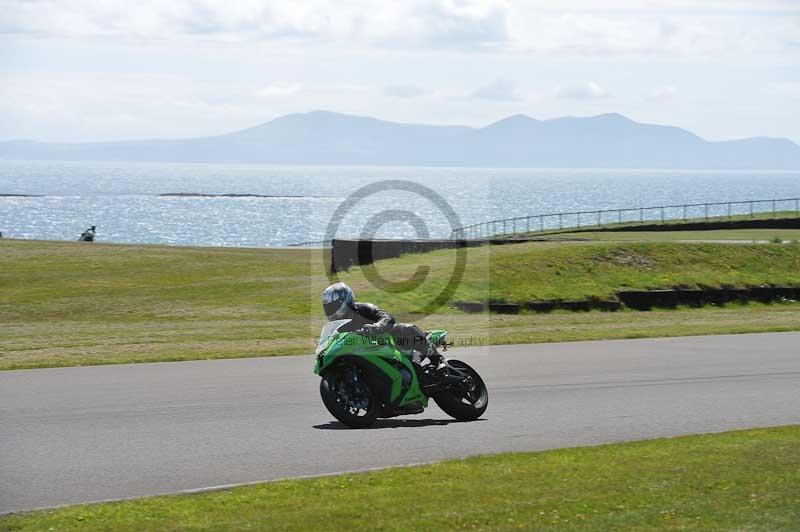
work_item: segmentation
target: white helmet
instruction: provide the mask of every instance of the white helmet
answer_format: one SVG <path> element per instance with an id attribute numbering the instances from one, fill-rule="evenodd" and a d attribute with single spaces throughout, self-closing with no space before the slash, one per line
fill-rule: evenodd
<path id="1" fill-rule="evenodd" d="M 327 287 L 322 294 L 322 303 L 325 314 L 330 321 L 337 319 L 342 319 L 347 315 L 348 311 L 352 306 L 355 300 L 354 291 L 344 283 L 338 282 Z"/>

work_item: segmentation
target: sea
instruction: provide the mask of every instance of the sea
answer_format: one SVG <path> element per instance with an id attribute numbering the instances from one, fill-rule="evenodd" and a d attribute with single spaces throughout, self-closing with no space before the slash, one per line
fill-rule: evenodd
<path id="1" fill-rule="evenodd" d="M 0 161 L 0 230 L 4 237 L 25 239 L 76 240 L 87 227 L 95 225 L 99 242 L 213 246 L 272 247 L 323 241 L 330 237 L 445 238 L 456 228 L 495 219 L 566 212 L 786 198 L 800 198 L 800 172 L 756 171 L 694 171 L 607 169 L 551 169 L 287 166 L 216 164 L 28 161 Z M 778 207 L 795 209 L 793 202 Z M 657 218 L 657 210 L 646 215 Z"/>

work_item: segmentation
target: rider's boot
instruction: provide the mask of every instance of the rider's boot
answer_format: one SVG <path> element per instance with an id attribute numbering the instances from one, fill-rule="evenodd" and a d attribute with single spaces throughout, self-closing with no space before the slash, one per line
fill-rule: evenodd
<path id="1" fill-rule="evenodd" d="M 435 387 L 439 384 L 441 374 L 445 372 L 446 365 L 444 357 L 436 350 L 435 346 L 429 345 L 424 357 L 428 358 L 429 363 L 423 366 L 419 366 L 418 374 L 420 382 L 423 388 Z"/>
<path id="2" fill-rule="evenodd" d="M 437 375 L 442 372 L 446 366 L 445 360 L 442 354 L 438 352 L 435 346 L 429 345 L 428 349 L 427 356 L 430 362 L 428 366 L 430 369 L 434 370 Z"/>

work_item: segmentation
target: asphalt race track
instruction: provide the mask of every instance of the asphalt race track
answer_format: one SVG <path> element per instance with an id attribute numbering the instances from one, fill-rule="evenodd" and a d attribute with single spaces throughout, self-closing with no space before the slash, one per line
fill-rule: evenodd
<path id="1" fill-rule="evenodd" d="M 348 430 L 335 423 L 320 402 L 312 356 L 107 366 L 0 372 L 0 512 L 67 504 L 140 496 L 294 476 L 324 474 L 478 454 L 541 449 L 753 427 L 800 423 L 800 333 L 769 334 L 507 346 L 484 349 L 453 349 L 448 355 L 473 363 L 489 386 L 490 402 L 485 419 L 470 423 L 453 422 L 435 406 L 420 415 L 381 421 L 371 430 Z"/>

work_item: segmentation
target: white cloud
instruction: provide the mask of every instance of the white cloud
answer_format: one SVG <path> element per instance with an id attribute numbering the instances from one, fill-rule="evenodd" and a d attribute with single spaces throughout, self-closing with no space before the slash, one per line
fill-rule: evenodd
<path id="1" fill-rule="evenodd" d="M 276 82 L 259 89 L 256 93 L 257 96 L 266 98 L 275 97 L 280 97 L 293 95 L 297 93 L 302 89 L 302 85 L 296 83 L 280 82 Z"/>
<path id="2" fill-rule="evenodd" d="M 234 80 L 225 77 L 201 79 L 183 74 L 155 74 L 96 72 L 74 72 L 64 73 L 43 71 L 16 75 L 0 83 L 0 139 L 28 138 L 46 141 L 74 141 L 119 140 L 135 138 L 180 138 L 218 134 L 253 126 L 284 114 L 312 109 L 332 109 L 358 113 L 359 108 L 347 104 L 348 100 L 369 101 L 364 95 L 374 89 L 367 85 L 340 83 L 319 84 L 279 81 L 255 83 L 249 80 Z"/>
<path id="3" fill-rule="evenodd" d="M 367 0 L 306 0 L 302 2 L 288 2 L 280 0 L 207 0 L 196 2 L 185 0 L 162 2 L 155 0 L 94 2 L 79 0 L 44 0 L 33 2 L 22 0 L 5 0 L 0 3 L 4 15 L 0 30 L 8 34 L 28 33 L 47 36 L 110 37 L 172 40 L 178 38 L 208 39 L 235 42 L 287 39 L 319 41 L 339 40 L 367 44 L 417 46 L 484 46 L 506 40 L 508 6 L 504 0 L 415 0 L 380 3 Z"/>
<path id="4" fill-rule="evenodd" d="M 392 85 L 384 87 L 383 91 L 385 95 L 395 98 L 406 99 L 410 99 L 417 98 L 431 94 L 432 91 L 416 85 Z"/>
<path id="5" fill-rule="evenodd" d="M 215 134 L 253 125 L 276 114 L 272 108 L 266 109 L 253 88 L 229 82 L 206 82 L 175 75 L 108 74 L 100 73 L 36 73 L 17 77 L 4 83 L 0 89 L 0 138 L 33 138 L 39 140 L 115 140 L 129 138 L 171 138 Z"/>
<path id="6" fill-rule="evenodd" d="M 556 96 L 559 98 L 579 100 L 586 100 L 603 99 L 612 96 L 608 91 L 593 81 L 584 83 L 567 85 L 559 87 L 556 91 Z"/>
<path id="7" fill-rule="evenodd" d="M 297 3 L 280 0 L 174 0 L 166 2 L 156 0 L 95 2 L 87 0 L 0 0 L 0 34 L 30 33 L 44 36 L 103 37 L 170 41 L 177 39 L 248 42 L 286 39 L 311 42 L 337 41 L 354 46 L 468 48 L 569 53 L 582 55 L 676 53 L 771 53 L 798 49 L 800 41 L 800 8 L 788 1 L 714 1 L 701 4 L 677 0 L 652 0 L 644 7 L 634 0 L 567 1 L 554 8 L 552 2 L 541 0 L 405 0 L 401 2 L 378 2 L 367 0 L 306 0 Z"/>
<path id="8" fill-rule="evenodd" d="M 766 93 L 771 96 L 787 97 L 795 100 L 800 99 L 800 81 L 784 81 L 780 82 L 775 82 L 771 83 L 766 86 Z"/>
<path id="9" fill-rule="evenodd" d="M 674 97 L 677 93 L 677 89 L 673 86 L 662 86 L 664 87 L 659 87 L 651 91 L 648 95 L 648 100 L 658 101 L 662 101 L 670 99 Z"/>
<path id="10" fill-rule="evenodd" d="M 643 8 L 640 2 L 561 2 L 558 9 L 548 9 L 540 4 L 514 3 L 509 15 L 509 41 L 515 50 L 593 56 L 613 54 L 640 55 L 667 54 L 686 57 L 712 54 L 733 57 L 741 53 L 766 54 L 800 51 L 800 12 L 796 3 L 791 11 L 788 3 L 781 5 L 767 1 L 757 4 L 746 4 L 741 2 L 696 4 L 674 1 L 653 1 Z"/>
<path id="11" fill-rule="evenodd" d="M 800 4 L 795 0 L 561 0 L 405 0 L 396 3 L 371 0 L 225 0 L 140 0 L 131 3 L 118 0 L 0 0 L 0 137 L 79 140 L 208 134 L 239 129 L 289 112 L 326 109 L 403 121 L 481 125 L 504 113 L 526 112 L 541 118 L 612 110 L 643 120 L 681 125 L 710 138 L 764 134 L 798 137 L 796 64 L 800 64 Z"/>
<path id="12" fill-rule="evenodd" d="M 510 80 L 499 78 L 492 82 L 473 91 L 470 96 L 473 98 L 501 102 L 511 102 L 520 101 L 525 98 L 518 89 L 516 83 Z"/>
<path id="13" fill-rule="evenodd" d="M 509 12 L 507 3 L 502 1 L 481 0 L 475 1 L 444 0 L 431 2 L 419 2 L 411 12 L 417 21 L 419 34 L 426 36 L 426 41 L 442 45 L 489 45 L 506 42 L 509 38 L 507 20 Z"/>

